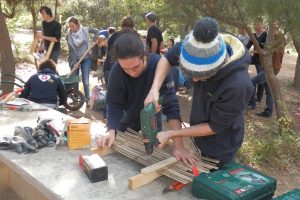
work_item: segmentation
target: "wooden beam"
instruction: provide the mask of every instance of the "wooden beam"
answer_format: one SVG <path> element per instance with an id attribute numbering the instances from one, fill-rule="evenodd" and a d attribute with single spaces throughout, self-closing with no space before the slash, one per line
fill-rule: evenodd
<path id="1" fill-rule="evenodd" d="M 148 175 L 142 174 L 142 173 L 135 176 L 129 178 L 128 181 L 128 187 L 130 190 L 134 190 L 153 181 L 159 177 L 163 175 L 162 174 L 156 171 L 152 172 L 147 174 Z"/>
<path id="2" fill-rule="evenodd" d="M 1 162 L 0 163 L 0 190 L 6 187 L 8 187 L 8 185 L 9 171 L 8 167 Z"/>
<path id="3" fill-rule="evenodd" d="M 102 148 L 94 147 L 89 150 L 93 153 L 99 154 L 97 155 L 103 156 L 116 152 L 113 148 L 103 147 L 105 148 Z"/>
<path id="4" fill-rule="evenodd" d="M 177 160 L 175 157 L 171 157 L 167 159 L 166 159 L 149 166 L 145 168 L 141 169 L 142 174 L 146 174 L 145 175 L 153 172 L 165 167 L 174 163 L 178 161 Z"/>

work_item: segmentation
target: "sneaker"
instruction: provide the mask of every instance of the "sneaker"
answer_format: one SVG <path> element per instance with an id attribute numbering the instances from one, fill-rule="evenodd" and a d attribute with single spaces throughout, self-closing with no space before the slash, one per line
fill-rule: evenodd
<path id="1" fill-rule="evenodd" d="M 256 113 L 257 116 L 265 117 L 266 118 L 270 118 L 271 117 L 271 113 L 269 111 L 265 110 L 262 112 Z"/>
<path id="2" fill-rule="evenodd" d="M 256 109 L 256 105 L 248 105 L 247 108 L 247 110 L 255 110 Z"/>

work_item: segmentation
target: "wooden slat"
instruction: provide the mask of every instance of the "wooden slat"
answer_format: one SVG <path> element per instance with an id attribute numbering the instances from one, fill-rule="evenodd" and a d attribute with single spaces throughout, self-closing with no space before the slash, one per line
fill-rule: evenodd
<path id="1" fill-rule="evenodd" d="M 149 166 L 145 168 L 141 169 L 141 173 L 145 175 L 160 169 L 172 164 L 173 164 L 178 161 L 177 160 L 175 157 L 171 157 L 167 159 L 166 159 Z"/>
<path id="2" fill-rule="evenodd" d="M 142 173 L 135 176 L 129 178 L 128 183 L 128 187 L 130 190 L 134 190 L 153 181 L 159 177 L 163 175 L 162 174 L 156 171 L 152 172 L 147 174 L 148 175 L 142 174 Z"/>
<path id="3" fill-rule="evenodd" d="M 43 60 L 45 60 L 49 59 L 50 56 L 52 52 L 55 42 L 51 42 L 45 56 Z"/>

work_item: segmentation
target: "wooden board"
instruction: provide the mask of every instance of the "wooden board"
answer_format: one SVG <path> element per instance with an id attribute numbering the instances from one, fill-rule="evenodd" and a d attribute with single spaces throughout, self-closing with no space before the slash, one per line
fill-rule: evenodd
<path id="1" fill-rule="evenodd" d="M 7 166 L 0 162 L 0 190 L 4 188 L 8 187 L 8 181 L 9 171 L 7 167 Z"/>
<path id="2" fill-rule="evenodd" d="M 89 150 L 93 153 L 95 153 L 101 156 L 103 156 L 113 153 L 117 152 L 112 148 L 110 148 L 106 147 L 102 148 L 93 147 Z"/>
<path id="3" fill-rule="evenodd" d="M 146 175 L 147 174 L 151 173 L 155 171 L 165 167 L 174 163 L 178 161 L 177 160 L 175 157 L 171 157 L 167 159 L 166 159 L 149 166 L 142 169 L 141 168 L 141 173 Z"/>
<path id="4" fill-rule="evenodd" d="M 156 171 L 152 172 L 147 174 L 148 175 L 142 174 L 142 173 L 135 176 L 129 178 L 128 183 L 128 187 L 130 190 L 134 190 L 153 181 L 159 177 L 163 175 L 162 174 Z"/>

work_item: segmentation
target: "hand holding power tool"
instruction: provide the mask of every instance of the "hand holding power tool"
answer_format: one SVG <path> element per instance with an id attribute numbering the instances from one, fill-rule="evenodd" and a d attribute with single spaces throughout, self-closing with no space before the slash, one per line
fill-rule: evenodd
<path id="1" fill-rule="evenodd" d="M 155 107 L 153 103 L 149 103 L 146 107 L 142 109 L 140 113 L 141 127 L 143 135 L 143 140 L 145 147 L 146 153 L 149 155 L 153 153 L 153 148 L 154 146 L 158 146 L 160 143 L 158 139 L 156 138 L 157 134 L 157 133 L 161 131 L 161 127 L 158 127 L 158 120 L 162 119 L 158 119 L 157 114 Z M 158 101 L 159 105 L 163 106 L 166 102 L 166 98 L 163 96 L 161 96 Z"/>

